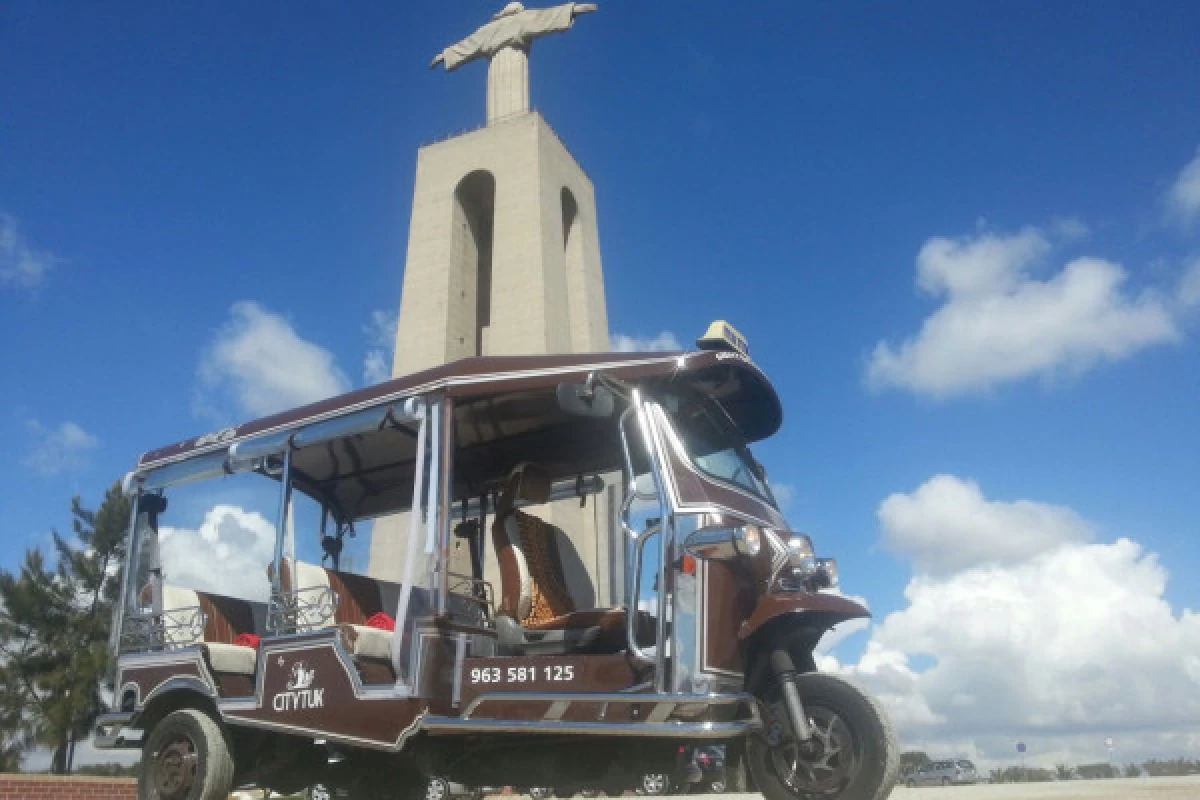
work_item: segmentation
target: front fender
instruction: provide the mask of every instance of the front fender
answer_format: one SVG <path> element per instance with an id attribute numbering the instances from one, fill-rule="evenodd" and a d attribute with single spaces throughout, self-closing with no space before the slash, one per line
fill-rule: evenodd
<path id="1" fill-rule="evenodd" d="M 747 642 L 754 638 L 756 633 L 773 621 L 786 616 L 806 628 L 816 628 L 823 632 L 834 625 L 851 619 L 871 617 L 870 612 L 862 605 L 841 595 L 822 593 L 796 593 L 769 593 L 760 599 L 749 618 L 745 620 L 739 629 L 738 636 L 741 641 Z"/>
<path id="2" fill-rule="evenodd" d="M 820 593 L 781 593 L 764 595 L 739 630 L 738 637 L 742 644 L 747 666 L 746 685 L 753 690 L 765 676 L 767 657 L 774 648 L 783 647 L 789 651 L 799 672 L 815 671 L 816 667 L 813 651 L 823 634 L 834 625 L 851 619 L 871 617 L 870 612 L 861 604 L 839 595 Z"/>

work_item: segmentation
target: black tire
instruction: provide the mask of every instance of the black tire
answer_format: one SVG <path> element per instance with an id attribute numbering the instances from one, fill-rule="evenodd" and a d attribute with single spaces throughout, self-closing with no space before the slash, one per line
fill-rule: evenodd
<path id="1" fill-rule="evenodd" d="M 779 686 L 772 680 L 757 692 L 763 707 L 766 728 L 762 735 L 751 735 L 746 742 L 747 764 L 756 784 L 767 800 L 884 800 L 890 793 L 897 779 L 899 749 L 888 718 L 877 702 L 852 683 L 838 676 L 820 673 L 807 673 L 797 676 L 797 686 L 815 733 L 808 745 L 814 751 L 802 757 L 791 730 Z"/>
<path id="2" fill-rule="evenodd" d="M 195 709 L 182 709 L 166 715 L 148 734 L 144 745 L 138 783 L 138 800 L 226 800 L 232 789 L 234 774 L 234 763 L 227 735 L 218 722 L 206 713 Z"/>

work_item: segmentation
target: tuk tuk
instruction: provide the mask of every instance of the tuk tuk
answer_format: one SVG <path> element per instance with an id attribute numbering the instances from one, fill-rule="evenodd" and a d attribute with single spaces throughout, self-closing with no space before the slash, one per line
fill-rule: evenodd
<path id="1" fill-rule="evenodd" d="M 358 798 L 417 798 L 431 774 L 467 786 L 547 787 L 565 793 L 589 786 L 619 794 L 650 772 L 668 773 L 680 746 L 724 745 L 730 791 L 754 788 L 771 800 L 885 798 L 896 780 L 898 747 L 878 703 L 843 678 L 817 671 L 813 648 L 839 622 L 868 616 L 867 609 L 837 593 L 837 563 L 817 556 L 810 538 L 789 528 L 748 445 L 773 435 L 782 424 L 781 403 L 738 332 L 716 322 L 694 351 L 469 358 L 148 452 L 124 481 L 133 501 L 121 600 L 113 620 L 113 709 L 96 724 L 97 747 L 142 749 L 139 797 L 163 800 L 215 800 L 244 785 L 290 793 L 318 782 Z M 177 487 L 240 475 L 278 492 L 273 555 L 261 568 L 261 601 L 221 595 L 177 584 L 163 567 L 160 519 Z M 556 506 L 590 507 L 607 490 L 612 498 L 610 559 L 624 567 L 609 607 L 582 607 L 565 562 L 571 543 L 560 528 L 579 516 L 552 513 Z M 339 568 L 342 537 L 355 524 L 384 519 L 404 535 L 390 578 Z M 300 496 L 320 507 L 319 529 L 292 518 Z M 300 536 L 322 543 L 320 563 L 297 557 Z"/>

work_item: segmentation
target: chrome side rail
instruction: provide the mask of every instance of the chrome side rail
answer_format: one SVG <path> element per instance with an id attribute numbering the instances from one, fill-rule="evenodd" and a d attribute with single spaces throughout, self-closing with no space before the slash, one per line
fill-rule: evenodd
<path id="1" fill-rule="evenodd" d="M 449 717 L 426 717 L 421 724 L 422 729 L 431 733 L 503 733 L 562 734 L 679 739 L 728 739 L 741 737 L 759 730 L 761 724 L 742 721 L 727 722 L 677 723 L 623 723 L 510 720 L 474 720 Z"/>
<path id="2" fill-rule="evenodd" d="M 169 609 L 164 611 L 124 615 L 119 644 L 119 653 L 136 653 L 185 647 L 202 637 L 207 623 L 207 616 L 200 606 Z"/>
<path id="3" fill-rule="evenodd" d="M 469 704 L 460 717 L 429 716 L 422 721 L 422 728 L 431 732 L 466 732 L 563 733 L 671 738 L 732 738 L 761 729 L 761 722 L 755 697 L 747 694 L 699 694 L 619 693 L 588 694 L 497 692 L 480 695 Z M 549 703 L 541 719 L 474 718 L 474 714 L 486 703 Z M 693 715 L 718 706 L 740 706 L 735 719 L 717 721 L 673 718 L 678 711 Z M 628 722 L 604 721 L 611 705 L 650 707 L 643 720 Z M 594 720 L 562 720 L 574 704 L 600 705 Z"/>
<path id="4" fill-rule="evenodd" d="M 323 586 L 313 586 L 300 588 L 289 592 L 273 593 L 268 602 L 266 630 L 270 635 L 275 635 L 312 632 L 328 626 L 326 622 L 334 619 L 340 599 L 332 588 Z"/>

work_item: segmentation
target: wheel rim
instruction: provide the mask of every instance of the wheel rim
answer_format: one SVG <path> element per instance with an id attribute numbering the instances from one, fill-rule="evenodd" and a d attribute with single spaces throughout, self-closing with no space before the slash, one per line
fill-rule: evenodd
<path id="1" fill-rule="evenodd" d="M 813 735 L 807 742 L 799 742 L 793 736 L 784 701 L 780 698 L 769 705 L 771 719 L 767 732 L 771 766 L 780 780 L 793 792 L 800 795 L 837 795 L 851 782 L 859 770 L 858 743 L 851 728 L 835 710 L 816 704 L 806 705 Z"/>
<path id="2" fill-rule="evenodd" d="M 323 785 L 318 784 L 311 789 L 310 794 L 311 800 L 330 800 L 331 796 L 327 788 Z"/>
<path id="3" fill-rule="evenodd" d="M 184 800 L 189 794 L 196 781 L 199 760 L 195 745 L 191 738 L 181 733 L 164 743 L 155 756 L 154 761 L 154 788 L 163 800 Z"/>
<path id="4" fill-rule="evenodd" d="M 665 790 L 666 779 L 664 775 L 658 774 L 650 774 L 643 777 L 643 787 L 647 794 L 662 794 Z"/>
<path id="5" fill-rule="evenodd" d="M 725 783 L 722 781 L 714 781 L 711 785 L 712 791 L 719 793 L 723 793 L 725 790 Z"/>
<path id="6" fill-rule="evenodd" d="M 439 779 L 432 779 L 427 788 L 426 800 L 443 800 L 446 796 L 448 792 L 444 782 Z"/>

